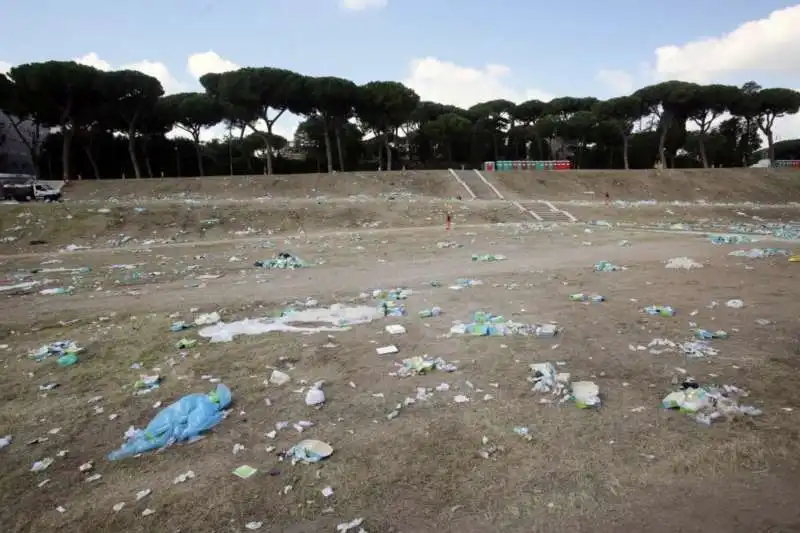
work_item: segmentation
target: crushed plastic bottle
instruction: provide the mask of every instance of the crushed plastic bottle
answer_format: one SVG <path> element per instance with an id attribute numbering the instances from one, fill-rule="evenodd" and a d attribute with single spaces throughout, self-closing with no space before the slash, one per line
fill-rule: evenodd
<path id="1" fill-rule="evenodd" d="M 424 318 L 437 317 L 441 315 L 441 307 L 434 307 L 429 309 L 425 309 L 419 312 L 419 317 Z"/>

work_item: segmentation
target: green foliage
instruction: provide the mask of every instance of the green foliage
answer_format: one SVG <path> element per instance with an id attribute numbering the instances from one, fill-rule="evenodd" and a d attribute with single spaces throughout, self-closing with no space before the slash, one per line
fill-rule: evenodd
<path id="1" fill-rule="evenodd" d="M 194 172 L 224 173 L 287 170 L 375 168 L 376 163 L 389 169 L 399 157 L 404 165 L 480 165 L 484 160 L 570 158 L 579 167 L 635 168 L 650 167 L 657 158 L 665 165 L 731 166 L 751 163 L 760 147 L 760 133 L 767 139 L 767 154 L 774 159 L 777 145 L 787 153 L 786 145 L 774 142 L 774 125 L 779 118 L 800 112 L 800 93 L 789 89 L 763 88 L 751 81 L 740 87 L 668 81 L 641 88 L 633 94 L 603 101 L 590 97 L 563 96 L 547 102 L 533 100 L 517 103 L 502 99 L 476 103 L 468 109 L 422 100 L 413 90 L 397 82 L 375 81 L 359 86 L 349 80 L 333 76 L 311 77 L 280 68 L 250 67 L 201 77 L 203 92 L 166 95 L 157 79 L 133 70 L 105 72 L 69 61 L 49 61 L 15 66 L 7 76 L 0 76 L 0 110 L 13 115 L 12 126 L 26 120 L 62 131 L 46 142 L 47 167 L 64 175 L 152 175 Z M 291 143 L 273 133 L 276 122 L 287 112 L 305 116 Z M 201 143 L 200 132 L 221 123 L 229 127 L 230 138 Z M 168 140 L 164 134 L 175 128 L 185 131 L 193 140 Z"/>

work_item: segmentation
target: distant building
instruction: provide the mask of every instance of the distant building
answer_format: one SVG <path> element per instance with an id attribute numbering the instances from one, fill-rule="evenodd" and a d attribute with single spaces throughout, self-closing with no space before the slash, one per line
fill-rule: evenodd
<path id="1" fill-rule="evenodd" d="M 49 132 L 46 128 L 39 127 L 31 121 L 24 121 L 18 124 L 19 134 L 11 122 L 16 119 L 0 111 L 0 173 L 21 174 L 35 174 L 35 169 L 28 146 L 32 145 L 41 146 Z"/>

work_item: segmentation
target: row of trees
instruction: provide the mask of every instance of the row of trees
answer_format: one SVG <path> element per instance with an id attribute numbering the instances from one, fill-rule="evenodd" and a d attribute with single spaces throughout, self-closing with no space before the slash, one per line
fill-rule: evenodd
<path id="1" fill-rule="evenodd" d="M 244 166 L 247 172 L 260 162 L 268 175 L 274 172 L 277 160 L 286 159 L 288 141 L 274 134 L 275 125 L 287 111 L 305 117 L 292 141 L 292 154 L 321 163 L 327 171 L 351 169 L 364 161 L 363 156 L 372 157 L 389 170 L 401 159 L 403 165 L 480 164 L 483 160 L 572 158 L 576 167 L 645 168 L 659 161 L 664 166 L 734 166 L 747 164 L 761 146 L 760 133 L 767 139 L 769 158 L 774 159 L 774 121 L 800 110 L 800 92 L 779 88 L 763 89 L 752 81 L 741 87 L 669 81 L 645 87 L 630 95 L 603 101 L 590 97 L 560 97 L 545 103 L 534 99 L 518 104 L 505 100 L 483 102 L 466 109 L 421 100 L 414 91 L 397 82 L 376 81 L 360 85 L 338 77 L 309 77 L 284 69 L 250 67 L 219 74 L 207 74 L 200 79 L 204 92 L 166 95 L 158 79 L 132 70 L 106 72 L 72 62 L 52 61 L 14 66 L 7 77 L 0 76 L 0 109 L 13 116 L 15 129 L 25 121 L 60 131 L 50 139 L 47 153 L 59 152 L 62 177 L 74 177 L 74 155 L 83 152 L 95 177 L 105 175 L 98 162 L 98 145 L 123 138 L 133 175 L 156 175 L 182 164 L 181 141 L 167 141 L 163 135 L 176 128 L 190 135 L 197 174 L 220 172 L 220 146 L 227 145 L 229 172 Z M 227 142 L 201 143 L 201 131 L 221 123 L 227 125 Z M 41 145 L 28 139 L 32 159 L 40 161 Z M 234 166 L 234 151 L 245 164 Z M 176 158 L 164 144 L 172 142 Z"/>

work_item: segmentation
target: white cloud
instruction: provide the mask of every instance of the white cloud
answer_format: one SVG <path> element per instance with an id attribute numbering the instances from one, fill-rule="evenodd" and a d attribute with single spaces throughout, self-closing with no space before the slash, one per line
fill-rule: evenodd
<path id="1" fill-rule="evenodd" d="M 733 74 L 748 72 L 769 72 L 794 75 L 800 75 L 800 62 L 794 60 L 800 53 L 800 4 L 771 12 L 766 18 L 744 23 L 731 32 L 721 36 L 700 39 L 681 45 L 664 46 L 656 49 L 655 74 L 660 79 L 677 79 L 705 83 Z"/>
<path id="2" fill-rule="evenodd" d="M 626 71 L 614 69 L 602 69 L 596 74 L 595 79 L 600 83 L 607 87 L 613 96 L 618 96 L 631 94 L 635 89 L 633 76 Z"/>
<path id="3" fill-rule="evenodd" d="M 167 66 L 160 62 L 145 60 L 119 66 L 119 67 L 112 66 L 109 62 L 101 58 L 94 52 L 89 53 L 74 60 L 78 63 L 94 67 L 100 70 L 107 71 L 117 68 L 122 69 L 136 70 L 156 78 L 160 81 L 167 95 L 179 92 L 186 90 L 185 85 L 176 79 L 170 72 Z"/>
<path id="4" fill-rule="evenodd" d="M 402 82 L 417 92 L 422 99 L 467 108 L 481 102 L 497 99 L 505 99 L 518 103 L 532 99 L 548 101 L 555 96 L 544 91 L 532 88 L 524 90 L 517 89 L 507 84 L 506 80 L 511 74 L 511 70 L 503 65 L 491 64 L 481 68 L 461 66 L 432 57 L 411 60 L 408 77 Z"/>
<path id="5" fill-rule="evenodd" d="M 385 8 L 388 4 L 388 0 L 340 0 L 339 5 L 341 9 L 352 11 L 362 11 L 372 9 L 380 9 Z"/>
<path id="6" fill-rule="evenodd" d="M 790 75 L 796 79 L 800 76 L 800 62 L 793 60 L 800 52 L 800 4 L 771 12 L 766 18 L 746 22 L 731 31 L 720 36 L 702 38 L 685 43 L 659 47 L 654 52 L 655 59 L 653 65 L 639 66 L 640 76 L 634 77 L 623 71 L 600 71 L 595 78 L 619 94 L 627 94 L 621 90 L 630 78 L 635 86 L 673 79 L 701 83 L 741 83 L 770 74 L 785 78 Z M 800 115 L 793 115 L 777 120 L 774 127 L 776 140 L 800 138 Z"/>
<path id="7" fill-rule="evenodd" d="M 189 56 L 187 62 L 187 70 L 196 80 L 202 76 L 209 73 L 221 73 L 240 69 L 239 65 L 220 56 L 212 50 L 200 53 L 196 53 Z"/>

